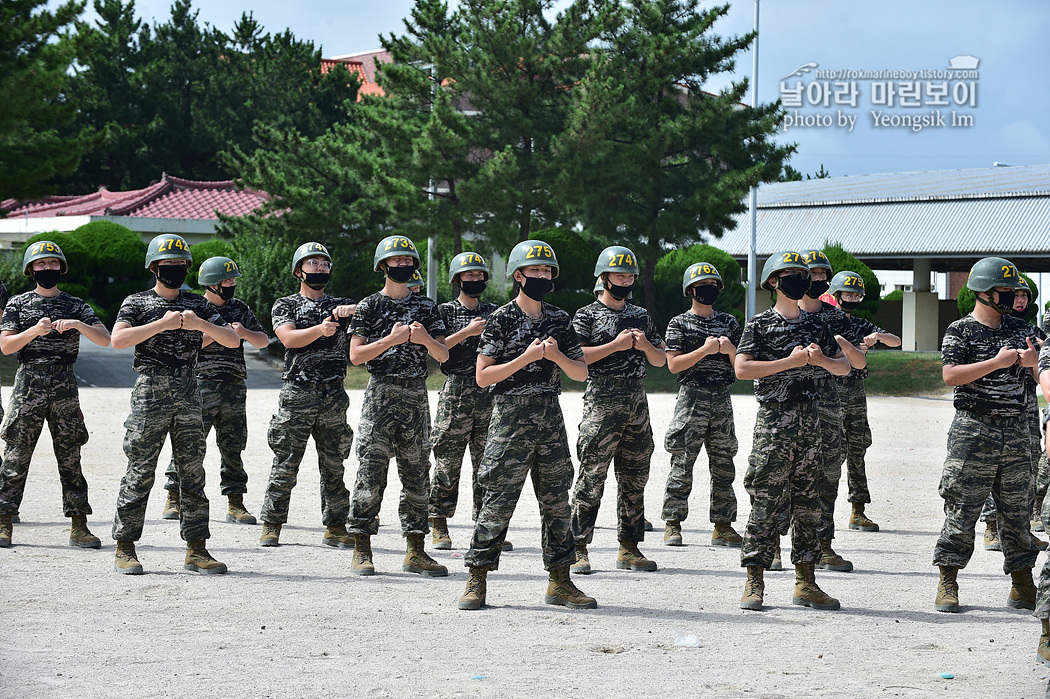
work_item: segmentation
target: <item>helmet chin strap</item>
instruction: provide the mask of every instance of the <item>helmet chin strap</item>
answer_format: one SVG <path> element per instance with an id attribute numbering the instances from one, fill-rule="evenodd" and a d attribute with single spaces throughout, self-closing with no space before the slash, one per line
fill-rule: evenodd
<path id="1" fill-rule="evenodd" d="M 975 294 L 976 301 L 988 307 L 1002 315 L 1007 315 L 1012 311 L 1012 307 L 1004 310 L 1003 308 L 982 297 L 978 294 Z M 983 292 L 989 294 L 989 297 L 991 292 Z"/>

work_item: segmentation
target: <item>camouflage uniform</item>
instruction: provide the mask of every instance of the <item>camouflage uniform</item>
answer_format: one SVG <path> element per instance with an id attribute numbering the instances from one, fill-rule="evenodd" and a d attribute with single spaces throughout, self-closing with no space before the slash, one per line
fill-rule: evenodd
<path id="1" fill-rule="evenodd" d="M 117 541 L 137 541 L 141 536 L 148 496 L 154 482 L 158 458 L 166 437 L 170 437 L 174 463 L 179 477 L 181 536 L 185 541 L 200 541 L 210 537 L 208 522 L 208 501 L 204 493 L 205 478 L 203 468 L 204 440 L 199 389 L 194 374 L 194 368 L 201 346 L 203 335 L 200 331 L 178 329 L 161 332 L 135 345 L 133 368 L 139 373 L 131 395 L 131 412 L 125 423 L 124 451 L 129 460 L 127 471 L 120 484 L 112 535 Z M 138 327 L 161 319 L 169 311 L 192 310 L 199 318 L 222 327 L 225 323 L 214 307 L 201 296 L 181 291 L 176 299 L 168 300 L 151 289 L 128 296 L 118 311 L 116 322 Z"/>
<path id="2" fill-rule="evenodd" d="M 998 508 L 1001 525 L 1000 534 L 1004 555 L 1004 572 L 1009 573 L 1033 567 L 1037 550 L 1028 533 L 1031 486 L 1031 427 L 1026 405 L 1025 373 L 1030 371 L 1016 364 L 996 370 L 972 382 L 954 388 L 955 417 L 948 434 L 948 450 L 939 489 L 944 502 L 945 520 L 934 550 L 933 565 L 964 568 L 972 555 L 974 546 L 974 527 L 985 499 L 990 490 Z M 1018 349 L 1025 347 L 1025 337 L 1034 337 L 1032 325 L 1005 315 L 998 328 L 988 328 L 971 315 L 950 324 L 942 343 L 942 365 L 967 365 L 993 358 L 1004 345 Z"/>
<path id="3" fill-rule="evenodd" d="M 576 541 L 591 542 L 609 466 L 613 462 L 617 485 L 618 541 L 639 542 L 644 539 L 644 489 L 649 477 L 650 459 L 655 448 L 643 380 L 646 372 L 644 352 L 632 349 L 616 352 L 588 366 L 588 380 L 583 399 L 583 417 L 579 427 L 577 447 L 580 469 L 574 486 L 572 504 L 572 531 Z M 572 324 L 581 345 L 596 346 L 610 343 L 625 329 L 641 329 L 651 344 L 658 347 L 663 341 L 645 308 L 626 303 L 621 311 L 597 301 L 576 311 Z"/>
<path id="4" fill-rule="evenodd" d="M 738 447 L 729 387 L 737 380 L 728 356 L 720 353 L 706 356 L 691 367 L 678 374 L 679 390 L 674 413 L 665 437 L 665 448 L 671 455 L 670 469 L 667 480 L 661 518 L 667 521 L 683 521 L 689 516 L 688 500 L 693 484 L 693 469 L 701 448 L 706 445 L 710 475 L 709 518 L 711 522 L 734 522 L 737 516 L 737 502 L 733 486 L 735 475 L 734 460 Z M 668 350 L 689 353 L 701 347 L 708 337 L 727 336 L 735 346 L 740 341 L 742 330 L 737 320 L 730 314 L 719 312 L 708 318 L 688 311 L 673 318 L 668 325 L 666 337 Z"/>
<path id="5" fill-rule="evenodd" d="M 395 457 L 402 486 L 399 513 L 403 535 L 428 533 L 430 415 L 426 384 L 428 351 L 425 346 L 407 341 L 390 349 L 365 364 L 371 376 L 364 394 L 357 446 L 358 468 L 347 530 L 354 534 L 375 535 L 378 530 L 377 520 L 388 478 L 390 457 Z M 402 299 L 395 299 L 378 292 L 361 301 L 353 318 L 352 333 L 371 343 L 387 336 L 397 322 L 408 325 L 419 321 L 433 338 L 444 337 L 447 333 L 435 302 L 423 294 L 410 294 Z"/>
<path id="6" fill-rule="evenodd" d="M 237 348 L 227 348 L 214 341 L 199 352 L 196 374 L 201 394 L 203 427 L 205 439 L 214 425 L 216 436 L 216 443 L 220 453 L 220 483 L 222 495 L 247 493 L 247 477 L 241 455 L 247 444 L 246 391 L 245 380 L 247 376 L 242 340 Z M 227 324 L 239 323 L 249 332 L 263 332 L 263 328 L 248 305 L 239 299 L 234 298 L 215 308 Z M 167 490 L 177 492 L 179 488 L 174 463 L 170 462 L 167 471 Z"/>
<path id="7" fill-rule="evenodd" d="M 791 560 L 795 564 L 816 564 L 822 558 L 816 530 L 820 519 L 821 439 L 818 382 L 825 369 L 807 363 L 754 381 L 756 398 L 760 404 L 754 428 L 753 447 L 744 483 L 753 503 L 742 546 L 741 565 L 769 567 L 773 560 L 777 536 L 783 521 L 790 521 L 792 540 Z M 795 346 L 817 343 L 827 357 L 837 355 L 840 350 L 827 326 L 814 315 L 800 310 L 799 319 L 787 319 L 771 308 L 755 316 L 747 322 L 737 349 L 738 354 L 746 354 L 761 362 L 787 358 Z"/>
<path id="8" fill-rule="evenodd" d="M 1032 616 L 1042 619 L 1050 619 L 1050 556 L 1044 562 L 1037 583 L 1037 593 L 1036 606 Z M 1044 499 L 1042 510 L 1040 514 L 1041 518 L 1044 523 L 1050 521 L 1050 498 Z"/>
<path id="9" fill-rule="evenodd" d="M 837 377 L 824 370 L 819 370 L 816 375 L 818 396 L 817 402 L 820 421 L 820 435 L 821 445 L 818 457 L 821 468 L 820 491 L 821 515 L 818 527 L 818 539 L 824 541 L 832 540 L 835 534 L 834 513 L 843 463 L 846 459 L 846 439 L 844 429 L 843 409 L 840 397 Z M 827 326 L 831 335 L 846 335 L 850 330 L 848 317 L 838 308 L 822 301 L 820 310 L 811 313 Z"/>
<path id="10" fill-rule="evenodd" d="M 839 394 L 843 411 L 845 438 L 845 455 L 847 470 L 848 502 L 866 504 L 871 502 L 866 475 L 865 455 L 872 442 L 872 438 L 867 416 L 867 405 L 864 381 L 868 373 L 866 368 L 852 368 L 849 374 L 843 377 L 837 377 Z M 859 348 L 865 337 L 873 333 L 884 333 L 884 330 L 867 320 L 850 314 L 844 337 Z"/>
<path id="11" fill-rule="evenodd" d="M 525 480 L 531 472 L 533 488 L 539 503 L 541 518 L 541 537 L 544 566 L 548 571 L 566 568 L 576 560 L 568 493 L 572 480 L 573 468 L 559 400 L 561 371 L 553 361 L 542 359 L 531 363 L 492 387 L 494 406 L 486 447 L 478 473 L 478 481 L 483 491 L 483 500 L 465 562 L 466 566 L 496 570 L 511 517 Z M 582 360 L 583 352 L 566 311 L 543 302 L 541 318 L 530 317 L 512 300 L 492 313 L 481 338 L 479 354 L 492 358 L 496 364 L 504 364 L 521 355 L 533 340 L 551 337 L 557 341 L 561 352 L 571 360 Z"/>
<path id="12" fill-rule="evenodd" d="M 481 490 L 477 483 L 477 471 L 484 451 L 492 409 L 491 392 L 478 386 L 475 378 L 477 350 L 481 336 L 471 336 L 449 349 L 449 359 L 440 365 L 447 378 L 439 394 L 436 417 L 432 434 L 432 445 L 435 462 L 432 483 L 429 496 L 429 513 L 431 517 L 452 518 L 456 510 L 463 457 L 469 445 L 472 465 L 472 520 L 476 519 L 481 503 Z M 480 301 L 476 310 L 468 309 L 457 299 L 437 307 L 449 336 L 465 328 L 476 317 L 486 318 L 498 307 L 494 304 Z"/>
<path id="13" fill-rule="evenodd" d="M 81 446 L 88 441 L 88 434 L 80 407 L 78 389 L 73 367 L 79 352 L 80 333 L 74 330 L 61 334 L 53 330 L 49 334 L 33 339 L 17 353 L 20 364 L 16 374 L 10 410 L 1 435 L 7 444 L 3 464 L 0 468 L 0 514 L 17 514 L 22 499 L 30 461 L 46 419 L 51 433 L 63 495 L 63 514 L 68 517 L 93 513 L 88 501 L 88 488 L 81 466 Z M 41 318 L 78 320 L 88 325 L 99 325 L 99 319 L 87 303 L 64 292 L 55 297 L 46 297 L 31 291 L 13 297 L 4 311 L 0 331 L 20 333 L 35 325 Z"/>
<path id="14" fill-rule="evenodd" d="M 272 417 L 266 434 L 274 458 L 260 514 L 261 521 L 268 524 L 284 524 L 288 520 L 291 492 L 296 483 L 299 468 L 309 437 L 313 437 L 318 457 L 322 521 L 327 526 L 344 525 L 349 509 L 349 494 L 344 482 L 344 462 L 351 450 L 354 435 L 345 418 L 349 400 L 343 384 L 346 374 L 348 347 L 344 320 L 339 321 L 340 328 L 330 337 L 320 337 L 304 347 L 286 349 L 283 383 L 279 396 L 278 411 Z M 291 325 L 298 329 L 314 327 L 330 317 L 337 306 L 353 304 L 352 299 L 326 296 L 316 300 L 298 293 L 276 300 L 272 308 L 272 328 Z"/>

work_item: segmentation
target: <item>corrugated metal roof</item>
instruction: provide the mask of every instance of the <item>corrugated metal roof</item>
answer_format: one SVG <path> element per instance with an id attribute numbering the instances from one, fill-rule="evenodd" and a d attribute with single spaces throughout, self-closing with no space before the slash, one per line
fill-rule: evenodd
<path id="1" fill-rule="evenodd" d="M 783 249 L 821 248 L 826 242 L 841 243 L 845 250 L 862 259 L 930 257 L 934 258 L 979 257 L 991 253 L 1050 259 L 1050 165 L 1030 166 L 855 176 L 763 185 L 758 191 L 757 252 L 761 258 Z M 748 256 L 749 215 L 738 215 L 736 228 L 709 242 L 739 259 Z"/>

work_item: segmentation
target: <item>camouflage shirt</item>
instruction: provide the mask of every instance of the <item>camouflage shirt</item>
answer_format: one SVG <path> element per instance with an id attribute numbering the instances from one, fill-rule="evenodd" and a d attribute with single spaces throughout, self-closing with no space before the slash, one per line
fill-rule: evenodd
<path id="1" fill-rule="evenodd" d="M 332 336 L 318 338 L 306 346 L 298 348 L 285 348 L 285 369 L 282 380 L 318 383 L 326 383 L 345 379 L 348 360 L 348 348 L 346 330 L 350 322 L 348 318 L 339 319 L 339 327 Z M 350 298 L 325 296 L 315 300 L 297 293 L 274 301 L 272 309 L 272 326 L 275 330 L 280 326 L 291 324 L 298 330 L 314 327 L 331 317 L 336 306 L 354 304 Z"/>
<path id="2" fill-rule="evenodd" d="M 127 296 L 119 309 L 115 322 L 137 327 L 159 320 L 169 311 L 192 310 L 199 318 L 216 325 L 224 327 L 225 323 L 214 307 L 203 296 L 183 291 L 173 301 L 160 296 L 153 288 Z M 163 331 L 135 345 L 133 369 L 138 372 L 160 369 L 192 366 L 196 363 L 203 339 L 203 332 L 179 329 Z"/>
<path id="3" fill-rule="evenodd" d="M 698 349 L 703 345 L 708 337 L 717 337 L 726 336 L 736 346 L 740 342 L 742 330 L 736 318 L 727 313 L 717 311 L 710 317 L 703 317 L 688 311 L 672 318 L 668 326 L 666 334 L 667 350 L 688 353 Z M 680 384 L 695 387 L 722 387 L 732 385 L 736 380 L 735 372 L 727 354 L 719 353 L 706 356 L 695 364 L 677 375 L 677 379 Z"/>
<path id="4" fill-rule="evenodd" d="M 13 296 L 4 309 L 0 331 L 20 333 L 35 325 L 42 318 L 46 317 L 52 320 L 69 319 L 79 320 L 88 325 L 95 325 L 101 322 L 89 305 L 81 299 L 61 291 L 57 297 L 42 296 L 32 291 Z M 72 364 L 77 360 L 81 334 L 77 331 L 71 330 L 61 334 L 54 330 L 46 335 L 35 337 L 16 354 L 22 364 L 50 364 L 67 365 Z"/>
<path id="5" fill-rule="evenodd" d="M 399 322 L 405 325 L 418 321 L 433 338 L 444 337 L 447 333 L 436 303 L 424 294 L 410 293 L 404 299 L 394 299 L 378 291 L 360 302 L 352 322 L 352 333 L 363 338 L 369 343 L 379 340 L 389 335 L 395 324 Z M 425 346 L 407 341 L 389 349 L 371 361 L 366 362 L 366 367 L 370 374 L 400 379 L 426 378 L 428 352 Z"/>
<path id="6" fill-rule="evenodd" d="M 0 309 L 5 308 L 8 301 L 10 297 L 10 293 L 4 283 L 0 280 Z"/>
<path id="7" fill-rule="evenodd" d="M 839 353 L 840 349 L 827 325 L 819 320 L 818 316 L 801 310 L 798 319 L 785 319 L 774 307 L 756 315 L 746 323 L 737 350 L 738 354 L 747 354 L 759 361 L 771 361 L 788 357 L 796 346 L 806 346 L 813 342 L 820 346 L 825 355 L 830 357 Z M 795 367 L 754 381 L 756 399 L 760 402 L 781 403 L 810 402 L 819 397 L 818 377 L 830 375 L 825 369 L 808 364 L 800 367 Z"/>
<path id="8" fill-rule="evenodd" d="M 646 309 L 629 303 L 621 310 L 612 309 L 598 300 L 577 311 L 571 322 L 581 346 L 598 346 L 612 342 L 625 328 L 642 330 L 651 344 L 658 347 L 663 341 Z M 645 355 L 641 350 L 633 349 L 615 352 L 598 361 L 588 365 L 589 376 L 596 376 L 620 378 L 644 378 L 646 374 Z"/>
<path id="9" fill-rule="evenodd" d="M 849 317 L 838 307 L 821 300 L 821 309 L 810 312 L 828 327 L 832 335 L 841 335 L 845 338 L 850 331 L 850 324 Z M 818 384 L 818 390 L 824 390 L 834 386 L 832 382 L 840 378 L 822 370 L 817 376 Z M 840 350 L 836 342 L 835 347 Z"/>
<path id="10" fill-rule="evenodd" d="M 487 318 L 498 307 L 494 304 L 489 302 L 479 302 L 477 309 L 473 310 L 467 308 L 456 298 L 450 302 L 439 304 L 438 309 L 447 331 L 446 337 L 456 333 L 465 328 L 473 319 L 478 317 Z M 480 334 L 465 339 L 449 349 L 449 359 L 441 365 L 441 371 L 447 375 L 468 376 L 474 376 L 476 368 L 476 361 L 477 349 L 480 342 Z"/>
<path id="11" fill-rule="evenodd" d="M 1026 347 L 1025 337 L 1031 337 L 1036 346 L 1034 327 L 1020 319 L 1004 316 L 999 328 L 990 328 L 981 323 L 972 314 L 950 323 L 942 342 L 942 366 L 953 365 L 958 366 L 967 365 L 993 358 L 1003 346 L 1021 350 Z M 954 404 L 957 409 L 970 411 L 994 417 L 1016 417 L 1024 410 L 1026 402 L 1024 375 L 1030 373 L 1029 369 L 1014 364 L 1008 367 L 997 369 L 974 381 L 954 388 Z"/>
<path id="12" fill-rule="evenodd" d="M 200 350 L 196 372 L 197 376 L 211 381 L 225 383 L 235 383 L 244 381 L 247 377 L 242 340 L 238 347 L 228 349 L 215 341 Z M 247 331 L 262 332 L 262 327 L 247 304 L 234 297 L 221 306 L 215 306 L 219 314 L 227 324 L 240 323 Z"/>
<path id="13" fill-rule="evenodd" d="M 561 352 L 574 361 L 583 358 L 583 352 L 567 313 L 558 307 L 543 302 L 541 318 L 533 319 L 518 306 L 514 300 L 492 312 L 482 335 L 478 353 L 493 358 L 496 365 L 504 364 L 518 357 L 536 339 L 551 337 L 557 341 Z M 554 363 L 546 358 L 531 363 L 489 389 L 496 395 L 531 396 L 560 393 L 560 368 Z"/>
<path id="14" fill-rule="evenodd" d="M 860 348 L 865 337 L 873 333 L 884 333 L 885 330 L 866 319 L 853 315 L 846 315 L 848 321 L 846 331 L 841 333 L 846 339 L 859 348 Z M 836 377 L 842 380 L 848 380 L 852 381 L 865 379 L 869 374 L 866 368 L 861 369 L 851 368 L 850 373 L 844 377 Z"/>

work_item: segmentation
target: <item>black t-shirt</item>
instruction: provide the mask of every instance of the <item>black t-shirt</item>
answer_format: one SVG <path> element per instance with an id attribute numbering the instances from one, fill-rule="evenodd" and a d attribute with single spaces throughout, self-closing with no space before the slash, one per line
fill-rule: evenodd
<path id="1" fill-rule="evenodd" d="M 243 382 L 247 377 L 242 340 L 237 347 L 228 348 L 216 342 L 212 342 L 200 351 L 196 372 L 198 377 L 208 380 L 225 383 Z M 263 329 L 248 304 L 234 297 L 221 306 L 215 306 L 218 313 L 227 324 L 240 323 L 246 330 L 261 333 Z"/>
<path id="2" fill-rule="evenodd" d="M 285 348 L 285 370 L 281 378 L 287 381 L 326 383 L 345 379 L 348 360 L 348 344 L 346 332 L 351 320 L 344 318 L 339 320 L 339 327 L 331 337 L 319 337 L 309 344 L 300 348 Z M 315 300 L 297 293 L 274 301 L 272 309 L 272 327 L 276 330 L 279 326 L 291 324 L 298 330 L 316 326 L 330 318 L 336 306 L 354 304 L 350 298 L 325 296 Z"/>
<path id="3" fill-rule="evenodd" d="M 42 296 L 33 291 L 11 297 L 4 310 L 0 330 L 20 333 L 37 324 L 40 319 L 46 317 L 54 321 L 65 319 L 79 320 L 88 325 L 98 325 L 100 321 L 88 303 L 63 291 L 54 297 Z M 81 333 L 73 330 L 62 333 L 53 330 L 46 335 L 35 337 L 16 354 L 22 364 L 73 364 L 78 356 Z"/>
<path id="4" fill-rule="evenodd" d="M 434 338 L 447 336 L 446 329 L 435 302 L 424 294 L 410 293 L 403 299 L 394 299 L 378 291 L 359 303 L 353 319 L 351 332 L 363 338 L 370 343 L 388 336 L 397 322 L 407 325 L 416 322 L 421 323 L 428 333 Z M 389 349 L 371 361 L 366 362 L 366 367 L 370 374 L 400 379 L 427 378 L 427 352 L 426 346 L 406 341 Z"/>
<path id="5" fill-rule="evenodd" d="M 613 341 L 624 329 L 642 329 L 651 345 L 658 346 L 663 341 L 647 311 L 641 307 L 628 303 L 620 310 L 613 309 L 597 300 L 577 311 L 571 323 L 582 346 L 600 346 Z M 632 348 L 615 352 L 587 366 L 590 377 L 644 378 L 646 373 L 645 356 L 641 350 Z"/>
<path id="6" fill-rule="evenodd" d="M 160 296 L 153 288 L 127 296 L 121 306 L 115 322 L 137 327 L 159 320 L 169 311 L 191 310 L 200 318 L 215 325 L 224 326 L 225 322 L 214 307 L 203 296 L 183 291 L 173 301 Z M 138 372 L 160 369 L 187 367 L 195 366 L 201 347 L 203 335 L 200 331 L 180 329 L 162 331 L 135 345 L 133 369 Z"/>
<path id="7" fill-rule="evenodd" d="M 514 300 L 497 309 L 491 314 L 481 337 L 478 353 L 493 358 L 496 364 L 504 364 L 516 358 L 535 340 L 551 337 L 557 341 L 560 351 L 572 360 L 580 360 L 583 356 L 583 352 L 570 321 L 569 315 L 562 309 L 547 303 L 542 304 L 541 318 L 535 319 L 521 310 Z M 506 379 L 491 386 L 490 391 L 497 395 L 523 396 L 560 395 L 560 371 L 558 365 L 547 359 L 540 359 L 524 367 Z"/>
<path id="8" fill-rule="evenodd" d="M 703 317 L 688 311 L 672 318 L 666 332 L 667 350 L 685 353 L 695 351 L 705 344 L 708 337 L 728 337 L 735 347 L 740 342 L 742 330 L 736 318 L 727 313 L 715 311 L 711 317 Z M 706 356 L 689 368 L 679 373 L 676 378 L 680 384 L 695 387 L 724 387 L 733 384 L 736 380 L 735 372 L 728 355 L 721 353 Z"/>
<path id="9" fill-rule="evenodd" d="M 801 311 L 798 319 L 786 319 L 774 307 L 756 315 L 747 322 L 737 349 L 738 354 L 747 354 L 760 361 L 771 361 L 788 357 L 796 346 L 806 346 L 815 342 L 828 357 L 836 355 L 840 350 L 829 329 L 816 315 Z M 814 401 L 819 397 L 818 378 L 830 374 L 824 368 L 807 364 L 800 367 L 795 367 L 754 381 L 756 399 L 760 402 L 788 403 Z"/>
<path id="10" fill-rule="evenodd" d="M 498 307 L 491 302 L 479 302 L 478 307 L 472 310 L 465 307 L 456 299 L 438 306 L 439 313 L 445 325 L 447 333 L 446 338 L 465 328 L 474 319 L 479 317 L 486 318 Z M 480 334 L 467 338 L 449 349 L 449 359 L 441 365 L 441 371 L 447 375 L 474 376 L 476 369 L 477 350 L 480 343 Z"/>

